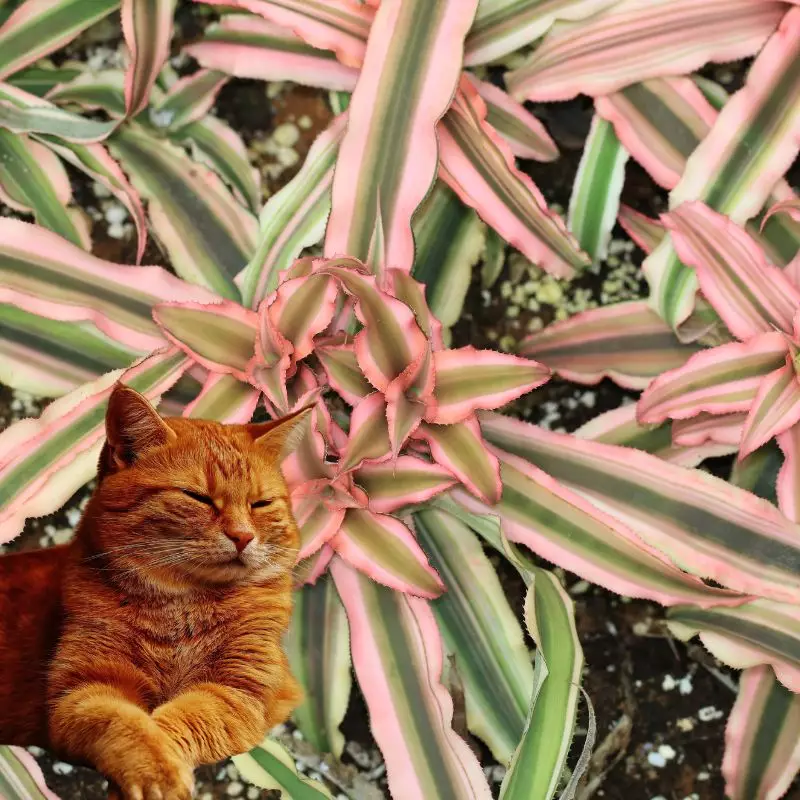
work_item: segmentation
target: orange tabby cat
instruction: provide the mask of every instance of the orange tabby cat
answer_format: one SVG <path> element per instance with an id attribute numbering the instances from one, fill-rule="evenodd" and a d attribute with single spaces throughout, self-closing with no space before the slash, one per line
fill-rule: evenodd
<path id="1" fill-rule="evenodd" d="M 288 440 L 309 409 L 271 423 L 229 426 L 198 420 L 159 417 L 145 397 L 119 384 L 111 395 L 106 420 L 107 441 L 101 453 L 98 484 L 72 542 L 64 547 L 0 557 L 0 744 L 45 745 L 71 761 L 92 764 L 118 787 L 126 800 L 183 800 L 191 796 L 194 767 L 243 752 L 260 742 L 271 727 L 286 719 L 301 697 L 280 642 L 290 617 L 292 569 L 299 541 L 279 464 Z"/>

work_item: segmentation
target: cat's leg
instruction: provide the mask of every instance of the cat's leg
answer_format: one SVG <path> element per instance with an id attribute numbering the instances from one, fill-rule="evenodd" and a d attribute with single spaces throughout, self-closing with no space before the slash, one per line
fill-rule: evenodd
<path id="1" fill-rule="evenodd" d="M 123 800 L 190 800 L 193 788 L 193 768 L 173 741 L 139 704 L 135 692 L 111 684 L 95 682 L 78 686 L 59 695 L 53 703 L 50 718 L 50 736 L 54 748 L 65 757 L 92 765 L 120 788 Z"/>

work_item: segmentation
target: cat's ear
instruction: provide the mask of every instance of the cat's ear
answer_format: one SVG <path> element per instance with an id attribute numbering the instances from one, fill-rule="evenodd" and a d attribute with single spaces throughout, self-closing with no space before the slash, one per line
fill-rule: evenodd
<path id="1" fill-rule="evenodd" d="M 248 427 L 257 444 L 279 455 L 285 455 L 294 450 L 307 431 L 307 422 L 310 418 L 315 404 L 311 404 L 281 418 L 263 423 L 250 424 Z"/>
<path id="2" fill-rule="evenodd" d="M 175 440 L 176 435 L 161 418 L 155 409 L 142 394 L 118 382 L 110 395 L 106 415 L 106 434 L 107 444 L 112 463 L 118 468 L 131 465 L 147 451 Z"/>

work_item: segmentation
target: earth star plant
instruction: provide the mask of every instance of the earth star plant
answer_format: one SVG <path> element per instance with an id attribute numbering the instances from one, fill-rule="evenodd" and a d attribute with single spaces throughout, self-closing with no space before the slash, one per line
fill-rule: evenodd
<path id="1" fill-rule="evenodd" d="M 314 426 L 285 466 L 304 541 L 290 651 L 308 698 L 294 720 L 315 747 L 339 757 L 352 668 L 364 696 L 393 797 L 491 797 L 480 763 L 453 726 L 452 681 L 463 682 L 468 727 L 508 769 L 500 794 L 509 800 L 574 796 L 592 748 L 592 716 L 582 754 L 570 759 L 583 661 L 571 601 L 558 579 L 520 549 L 621 594 L 664 603 L 675 635 L 700 637 L 721 660 L 747 670 L 729 729 L 724 770 L 732 798 L 779 796 L 798 769 L 798 741 L 800 538 L 794 503 L 798 459 L 792 450 L 780 473 L 780 509 L 756 496 L 746 461 L 730 484 L 694 468 L 707 457 L 736 449 L 741 418 L 698 415 L 697 427 L 642 426 L 628 406 L 600 416 L 575 435 L 554 433 L 492 412 L 547 380 L 550 368 L 572 379 L 593 382 L 608 374 L 625 386 L 644 389 L 662 371 L 690 369 L 734 316 L 747 320 L 740 339 L 781 342 L 771 362 L 793 398 L 794 331 L 785 296 L 767 298 L 760 277 L 789 262 L 800 245 L 793 193 L 779 178 L 797 153 L 799 10 L 784 2 L 453 0 L 227 0 L 221 18 L 185 49 L 203 68 L 180 77 L 169 64 L 173 0 L 23 0 L 0 8 L 0 199 L 38 224 L 0 218 L 0 380 L 54 400 L 38 419 L 23 420 L 0 434 L 0 542 L 14 538 L 29 518 L 53 512 L 94 474 L 107 395 L 118 378 L 157 400 L 165 412 L 244 422 L 262 405 L 270 416 L 315 402 Z M 525 344 L 523 357 L 446 345 L 489 226 L 538 265 L 562 277 L 602 257 L 617 210 L 628 153 L 671 192 L 671 212 L 659 223 L 623 208 L 619 217 L 636 242 L 653 251 L 646 264 L 655 310 L 640 302 L 599 310 L 549 328 Z M 209 112 L 229 75 L 301 82 L 331 90 L 337 117 L 316 139 L 299 173 L 264 205 L 240 136 Z M 574 188 L 567 230 L 514 158 L 555 159 L 559 154 L 546 129 L 519 101 L 567 99 L 581 92 L 595 98 L 595 117 Z M 107 187 L 128 209 L 137 228 L 136 264 L 151 232 L 174 269 L 120 265 L 95 257 L 61 159 Z M 35 63 L 117 8 L 130 58 L 125 71 Z M 330 796 L 322 784 L 301 779 L 279 743 L 269 740 L 236 761 L 248 780 L 298 796 Z M 483 546 L 495 549 L 528 585 L 524 622 L 536 646 L 535 664 Z M 709 81 L 679 76 L 709 62 L 758 54 L 745 87 L 731 98 Z M 11 798 L 42 796 L 25 773 L 42 778 L 24 753 L 0 751 L 0 780 Z M 794 423 L 771 407 L 750 447 Z M 485 64 L 515 61 L 505 80 L 517 100 L 489 81 Z M 737 228 L 779 200 L 786 212 L 749 223 L 750 240 Z M 701 199 L 734 222 L 680 202 Z M 324 238 L 322 258 L 301 256 Z M 726 295 L 732 276 L 749 290 Z M 779 325 L 784 335 L 764 331 L 765 320 Z M 706 297 L 694 301 L 694 273 Z M 748 409 L 759 394 L 750 380 Z"/>

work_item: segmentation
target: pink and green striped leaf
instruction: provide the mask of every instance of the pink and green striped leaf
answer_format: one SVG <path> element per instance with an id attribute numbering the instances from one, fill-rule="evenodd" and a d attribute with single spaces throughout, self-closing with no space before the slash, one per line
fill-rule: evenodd
<path id="1" fill-rule="evenodd" d="M 708 444 L 717 444 L 727 448 L 729 453 L 737 452 L 741 441 L 746 416 L 745 412 L 718 415 L 702 412 L 692 418 L 674 421 L 672 425 L 672 441 L 677 446 L 693 448 Z M 751 486 L 743 486 L 749 490 L 753 491 Z M 732 481 L 737 485 L 741 485 L 736 481 Z"/>
<path id="2" fill-rule="evenodd" d="M 57 796 L 47 788 L 41 769 L 31 755 L 21 747 L 0 746 L 0 795 L 6 800 L 60 800 Z"/>
<path id="3" fill-rule="evenodd" d="M 681 180 L 670 194 L 670 207 L 675 208 L 689 200 L 700 200 L 738 224 L 742 224 L 759 212 L 778 181 L 794 160 L 800 146 L 800 114 L 797 110 L 800 96 L 800 71 L 797 66 L 800 49 L 800 9 L 795 8 L 787 13 L 754 62 L 744 87 L 736 93 L 721 111 L 709 133 L 689 158 Z M 696 276 L 680 262 L 668 237 L 644 262 L 643 269 L 650 285 L 654 306 L 673 328 L 677 328 L 692 312 L 697 284 Z M 761 4 L 762 11 L 772 4 Z"/>
<path id="4" fill-rule="evenodd" d="M 501 89 L 488 82 L 479 80 L 470 73 L 465 72 L 464 77 L 471 82 L 486 105 L 487 111 L 486 121 L 502 136 L 515 156 L 521 158 L 531 159 L 542 162 L 556 161 L 559 155 L 558 149 L 542 123 L 521 104 L 512 98 Z"/>
<path id="5" fill-rule="evenodd" d="M 323 345 L 316 348 L 315 353 L 325 370 L 329 385 L 349 404 L 354 407 L 364 398 L 373 392 L 373 388 L 368 382 L 361 371 L 354 351 L 351 345 Z"/>
<path id="6" fill-rule="evenodd" d="M 63 140 L 83 144 L 91 144 L 105 140 L 118 126 L 118 122 L 94 120 L 70 112 L 48 104 L 22 108 L 7 101 L 0 101 L 0 128 L 15 133 L 31 133 L 53 135 Z"/>
<path id="7" fill-rule="evenodd" d="M 733 800 L 768 800 L 784 796 L 800 767 L 800 696 L 791 692 L 778 682 L 772 669 L 766 665 L 745 669 L 740 678 L 738 695 L 727 724 L 725 735 L 725 753 L 722 769 L 726 784 L 726 796 Z"/>
<path id="8" fill-rule="evenodd" d="M 581 93 L 593 96 L 608 94 L 630 84 L 650 78 L 682 74 L 694 70 L 710 61 L 727 62 L 755 54 L 778 25 L 787 8 L 784 3 L 747 0 L 713 0 L 700 4 L 692 0 L 659 0 L 643 3 L 638 0 L 625 0 L 592 17 L 551 32 L 526 63 L 506 74 L 506 82 L 512 96 L 538 101 L 568 100 Z"/>
<path id="9" fill-rule="evenodd" d="M 24 311 L 10 304 L 2 303 L 0 307 L 0 383 L 42 397 L 58 397 L 110 371 L 128 366 L 142 353 L 114 342 L 89 323 L 53 321 Z"/>
<path id="10" fill-rule="evenodd" d="M 164 339 L 151 317 L 153 306 L 159 302 L 180 300 L 214 302 L 219 299 L 207 290 L 184 282 L 159 267 L 135 267 L 114 264 L 95 257 L 48 231 L 17 220 L 0 219 L 0 302 L 11 303 L 28 312 L 56 320 L 91 322 L 106 335 L 125 346 L 144 353 L 164 345 Z"/>
<path id="11" fill-rule="evenodd" d="M 380 392 L 374 392 L 358 402 L 352 414 L 351 421 L 351 431 L 346 448 L 342 454 L 340 465 L 342 472 L 358 467 L 364 460 L 382 460 L 388 458 L 391 453 L 385 398 Z"/>
<path id="12" fill-rule="evenodd" d="M 251 386 L 228 374 L 211 373 L 206 379 L 200 393 L 184 410 L 183 415 L 192 418 L 213 420 L 226 424 L 245 424 L 250 422 L 259 400 L 260 392 Z"/>
<path id="13" fill-rule="evenodd" d="M 303 249 L 318 243 L 323 238 L 331 205 L 331 187 L 340 143 L 346 128 L 347 116 L 341 115 L 314 141 L 299 173 L 278 192 L 269 199 L 261 213 L 257 247 L 252 259 L 236 279 L 241 288 L 244 304 L 255 308 L 266 295 L 277 289 L 280 273 L 289 268 Z"/>
<path id="14" fill-rule="evenodd" d="M 334 51 L 341 63 L 351 67 L 360 67 L 364 60 L 367 40 L 371 30 L 375 13 L 369 6 L 344 0 L 251 0 L 213 0 L 216 3 L 249 11 L 291 30 L 314 48 Z"/>
<path id="15" fill-rule="evenodd" d="M 496 61 L 539 39 L 557 21 L 576 21 L 593 15 L 613 4 L 616 0 L 538 0 L 480 0 L 474 23 L 467 38 L 465 50 L 465 66 L 473 66 Z"/>
<path id="16" fill-rule="evenodd" d="M 86 250 L 90 249 L 91 245 L 86 227 L 69 207 L 72 195 L 69 179 L 58 158 L 44 146 L 26 136 L 19 136 L 0 128 L 0 191 L 6 203 L 17 210 L 34 214 L 37 224 L 58 234 L 66 240 Z"/>
<path id="17" fill-rule="evenodd" d="M 677 606 L 667 611 L 667 624 L 672 634 L 685 642 L 697 635 L 708 650 L 721 661 L 737 669 L 746 669 L 762 665 L 770 665 L 781 683 L 794 694 L 800 692 L 800 611 L 795 603 L 783 603 L 761 598 L 735 608 L 711 608 L 701 609 L 694 606 Z"/>
<path id="18" fill-rule="evenodd" d="M 157 127 L 175 131 L 182 127 L 198 121 L 206 116 L 216 101 L 217 95 L 229 78 L 223 73 L 215 70 L 202 69 L 197 72 L 179 79 L 170 89 L 159 104 L 150 110 L 149 119 Z"/>
<path id="19" fill-rule="evenodd" d="M 327 256 L 348 255 L 367 261 L 376 235 L 383 243 L 385 263 L 392 267 L 410 270 L 414 260 L 414 245 L 411 229 L 411 217 L 428 192 L 436 176 L 437 162 L 436 124 L 450 105 L 458 80 L 463 51 L 463 41 L 473 17 L 478 0 L 444 0 L 433 5 L 425 0 L 388 0 L 379 6 L 371 29 L 360 78 L 348 108 L 348 128 L 342 140 L 332 190 L 332 208 L 324 247 Z"/>
<path id="20" fill-rule="evenodd" d="M 536 643 L 537 673 L 525 730 L 501 786 L 500 796 L 505 800 L 548 800 L 556 796 L 566 769 L 576 721 L 584 658 L 576 627 L 573 602 L 554 574 L 543 569 L 534 569 L 528 578 L 530 582 L 525 603 L 525 620 L 529 633 Z"/>
<path id="21" fill-rule="evenodd" d="M 0 27 L 0 80 L 69 43 L 82 31 L 120 7 L 120 0 L 94 0 L 88 3 L 84 0 L 25 0 Z"/>
<path id="22" fill-rule="evenodd" d="M 469 527 L 456 517 L 440 509 L 429 507 L 414 513 L 414 526 L 421 545 L 444 582 L 446 591 L 431 604 L 448 653 L 453 654 L 459 675 L 464 685 L 468 729 L 484 741 L 501 764 L 509 762 L 522 736 L 533 687 L 533 671 L 523 632 L 504 594 L 495 569 L 484 552 L 479 540 Z"/>
<path id="23" fill-rule="evenodd" d="M 356 472 L 355 481 L 366 493 L 369 499 L 369 507 L 372 511 L 383 514 L 390 514 L 406 506 L 421 504 L 451 487 L 457 481 L 448 471 L 439 466 L 412 456 L 403 455 L 393 461 L 376 464 L 365 464 Z"/>
<path id="24" fill-rule="evenodd" d="M 479 261 L 484 250 L 487 229 L 473 209 L 464 205 L 450 188 L 438 179 L 432 190 L 417 210 L 412 221 L 412 231 L 416 250 L 412 275 L 425 286 L 425 295 L 430 312 L 448 329 L 459 320 L 471 281 L 473 268 Z"/>
<path id="25" fill-rule="evenodd" d="M 486 121 L 486 106 L 470 82 L 464 79 L 454 100 L 438 129 L 440 166 L 439 175 L 456 193 L 465 204 L 472 208 L 509 243 L 542 268 L 561 277 L 569 277 L 575 269 L 587 265 L 588 259 L 568 233 L 561 219 L 548 210 L 543 196 L 530 179 L 516 168 L 513 156 L 507 145 Z"/>
<path id="26" fill-rule="evenodd" d="M 281 797 L 285 796 L 299 800 L 332 800 L 332 796 L 323 783 L 304 776 L 298 771 L 294 757 L 277 741 L 266 738 L 261 744 L 246 753 L 234 756 L 233 761 L 237 769 L 248 783 L 267 790 L 278 792 Z"/>
<path id="27" fill-rule="evenodd" d="M 122 32 L 129 52 L 130 63 L 127 69 L 125 83 L 126 116 L 135 116 L 146 108 L 150 99 L 150 92 L 168 56 L 172 34 L 173 14 L 177 0 L 122 0 L 121 9 Z"/>
<path id="28" fill-rule="evenodd" d="M 596 114 L 593 118 L 573 185 L 568 210 L 568 228 L 594 263 L 604 260 L 607 255 L 609 243 L 618 212 L 628 153 L 620 143 L 611 124 Z"/>
<path id="29" fill-rule="evenodd" d="M 258 319 L 256 313 L 229 301 L 208 304 L 192 302 L 184 303 L 160 303 L 153 308 L 153 318 L 166 338 L 190 357 L 211 371 L 222 374 L 229 374 L 246 381 L 249 368 L 255 357 L 255 345 L 258 328 Z"/>
<path id="30" fill-rule="evenodd" d="M 431 607 L 426 601 L 390 590 L 359 574 L 336 557 L 330 567 L 350 623 L 353 663 L 370 715 L 371 730 L 386 762 L 389 785 L 393 796 L 416 800 L 445 796 L 489 800 L 491 793 L 478 761 L 467 745 L 452 729 L 453 706 L 450 696 L 442 683 L 443 656 L 441 639 Z"/>
<path id="31" fill-rule="evenodd" d="M 622 203 L 618 215 L 618 221 L 620 225 L 634 242 L 647 254 L 651 253 L 659 244 L 666 234 L 662 224 L 658 220 L 652 219 Z"/>
<path id="32" fill-rule="evenodd" d="M 763 252 L 747 233 L 725 216 L 698 202 L 687 202 L 661 217 L 669 232 L 675 251 L 683 263 L 695 270 L 701 290 L 732 333 L 742 341 L 775 329 L 791 335 L 793 318 L 800 304 L 800 289 L 796 288 L 780 269 L 769 264 Z"/>
<path id="33" fill-rule="evenodd" d="M 177 273 L 193 283 L 205 286 L 227 299 L 238 300 L 240 296 L 233 279 L 251 258 L 255 248 L 257 223 L 255 218 L 238 203 L 214 173 L 191 160 L 177 147 L 150 135 L 143 129 L 126 127 L 115 135 L 110 149 L 125 167 L 136 187 L 148 201 L 149 216 L 156 236 L 169 254 L 171 263 Z"/>
<path id="34" fill-rule="evenodd" d="M 779 435 L 800 421 L 800 384 L 793 366 L 788 364 L 763 377 L 744 426 L 739 454 L 740 459 L 745 457 L 774 437 Z"/>
<path id="35" fill-rule="evenodd" d="M 184 52 L 197 60 L 203 67 L 237 77 L 271 81 L 291 80 L 299 84 L 335 90 L 353 90 L 358 78 L 358 70 L 339 62 L 330 50 L 317 48 L 309 44 L 290 29 L 254 16 L 230 14 L 208 27 L 202 39 L 185 47 Z"/>
<path id="36" fill-rule="evenodd" d="M 733 590 L 791 602 L 800 598 L 800 527 L 786 519 L 773 505 L 704 472 L 676 466 L 641 452 L 550 432 L 529 424 L 482 411 L 480 415 L 483 434 L 489 442 L 523 464 L 527 462 L 567 488 L 586 498 L 596 510 L 609 513 L 611 521 L 618 520 L 648 545 L 665 553 L 675 564 L 693 574 L 713 580 Z M 504 501 L 509 482 L 504 478 Z"/>
<path id="37" fill-rule="evenodd" d="M 777 479 L 774 483 L 777 502 L 782 512 L 790 519 L 796 522 L 800 522 L 800 426 L 795 425 L 777 437 L 777 442 L 784 457 Z"/>
<path id="38" fill-rule="evenodd" d="M 442 425 L 457 423 L 466 420 L 478 409 L 497 409 L 546 382 L 550 376 L 550 370 L 536 361 L 494 351 L 480 350 L 468 346 L 463 348 L 442 350 L 434 353 L 434 369 L 435 373 L 434 406 L 425 417 L 427 421 Z"/>
<path id="39" fill-rule="evenodd" d="M 415 437 L 426 441 L 430 449 L 434 461 L 452 474 L 473 494 L 489 504 L 495 504 L 503 491 L 498 460 L 485 446 L 478 423 L 474 417 L 460 423 L 448 425 L 438 425 L 423 423 L 415 433 Z"/>
<path id="40" fill-rule="evenodd" d="M 576 437 L 613 445 L 634 448 L 651 454 L 663 460 L 686 467 L 695 467 L 707 458 L 729 455 L 737 451 L 741 433 L 742 416 L 735 431 L 735 438 L 720 440 L 713 437 L 719 428 L 697 434 L 696 438 L 677 434 L 678 423 L 672 424 L 672 431 L 668 422 L 657 426 L 640 424 L 636 419 L 636 407 L 634 403 L 600 414 L 573 432 Z M 709 417 L 719 427 L 725 417 Z"/>
<path id="41" fill-rule="evenodd" d="M 57 68 L 48 60 L 42 62 L 41 66 L 34 66 L 23 69 L 5 78 L 7 82 L 17 88 L 38 97 L 43 97 L 57 85 L 73 80 L 81 73 L 82 68 L 74 62 L 68 62 Z"/>
<path id="42" fill-rule="evenodd" d="M 439 577 L 431 566 L 411 531 L 398 518 L 385 514 L 379 514 L 363 509 L 347 509 L 339 531 L 329 542 L 339 557 L 377 582 L 396 591 L 430 599 L 439 596 L 444 588 Z"/>
<path id="43" fill-rule="evenodd" d="M 784 338 L 779 332 L 764 334 L 745 343 L 736 342 L 697 352 L 682 366 L 665 373 L 653 380 L 638 402 L 638 417 L 641 422 L 649 424 L 659 423 L 667 419 L 685 419 L 703 412 L 714 414 L 726 414 L 749 411 L 764 377 L 785 365 L 787 346 Z"/>
<path id="44" fill-rule="evenodd" d="M 331 753 L 339 759 L 344 748 L 345 740 L 340 728 L 348 706 L 352 684 L 349 629 L 345 612 L 330 576 L 323 576 L 312 585 L 308 584 L 295 593 L 292 620 L 287 640 L 287 653 L 293 673 L 303 687 L 304 701 L 293 713 L 293 719 L 308 742 L 320 753 Z"/>
<path id="45" fill-rule="evenodd" d="M 107 399 L 115 383 L 119 380 L 154 400 L 174 384 L 191 364 L 182 353 L 173 348 L 165 348 L 146 357 L 128 369 L 109 373 L 54 401 L 38 419 L 25 419 L 6 429 L 0 436 L 0 541 L 7 542 L 21 532 L 27 518 L 45 515 L 58 509 L 75 491 L 95 474 L 98 454 L 104 437 L 104 421 Z"/>
<path id="46" fill-rule="evenodd" d="M 673 332 L 649 306 L 646 301 L 631 301 L 582 312 L 567 320 L 549 325 L 542 331 L 522 340 L 519 351 L 521 355 L 534 358 L 552 369 L 565 379 L 584 384 L 595 384 L 607 377 L 624 387 L 632 389 L 644 389 L 653 379 L 667 371 L 683 365 L 692 354 L 698 350 L 697 345 L 684 345 L 675 336 Z"/>
<path id="47" fill-rule="evenodd" d="M 770 218 L 776 214 L 785 213 L 789 215 L 793 220 L 800 222 L 800 199 L 796 198 L 792 198 L 787 200 L 776 203 L 770 207 L 762 222 L 762 228 Z"/>

